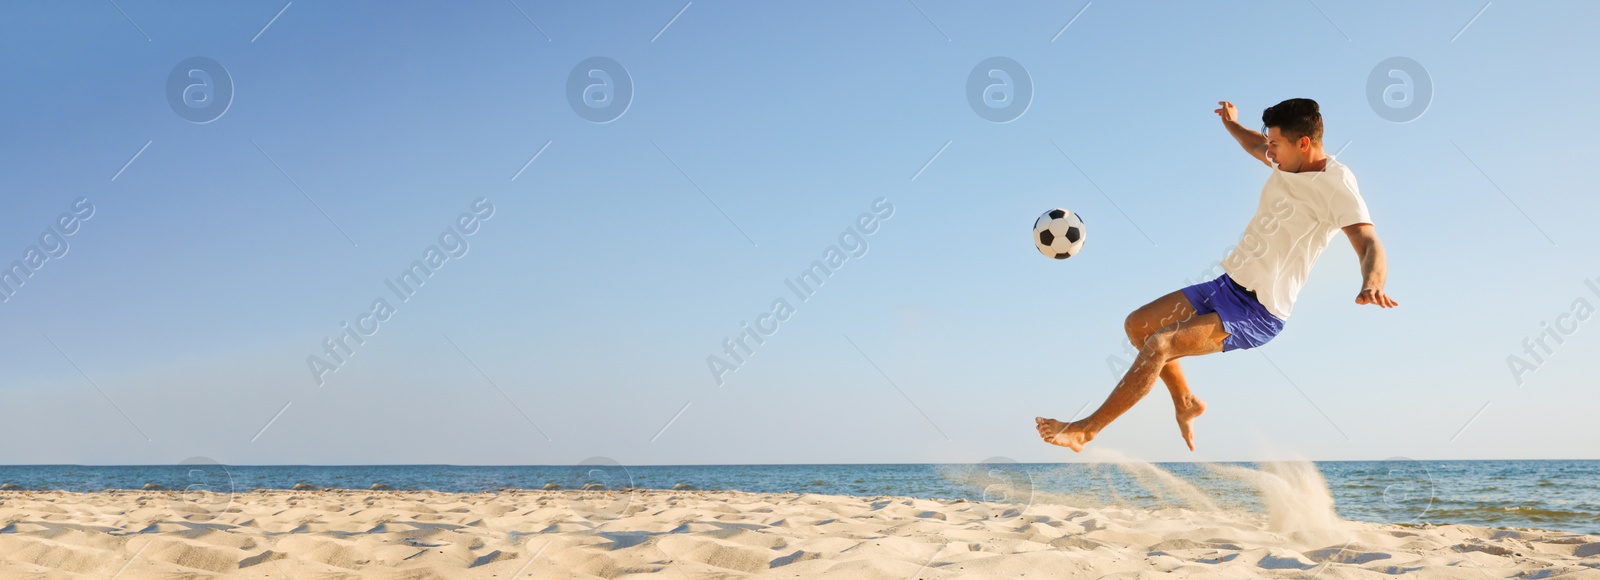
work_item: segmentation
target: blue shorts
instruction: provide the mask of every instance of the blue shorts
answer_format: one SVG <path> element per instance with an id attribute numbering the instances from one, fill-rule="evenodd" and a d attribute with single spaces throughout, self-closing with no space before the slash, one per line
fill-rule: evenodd
<path id="1" fill-rule="evenodd" d="M 1254 292 L 1246 289 L 1233 280 L 1229 275 L 1225 274 L 1213 280 L 1185 287 L 1182 291 L 1192 306 L 1197 316 L 1216 312 L 1229 335 L 1224 341 L 1223 351 L 1258 347 L 1266 343 L 1282 330 L 1285 321 L 1271 314 L 1257 299 Z"/>

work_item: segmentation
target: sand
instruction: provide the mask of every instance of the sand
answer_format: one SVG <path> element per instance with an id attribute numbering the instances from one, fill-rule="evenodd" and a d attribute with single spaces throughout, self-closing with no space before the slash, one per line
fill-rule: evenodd
<path id="1" fill-rule="evenodd" d="M 1258 514 L 1172 508 L 1153 511 L 1112 507 L 1082 508 L 1035 496 L 1030 505 L 885 497 L 745 493 L 733 491 L 508 491 L 470 495 L 423 491 L 323 491 L 250 491 L 231 495 L 153 491 L 115 491 L 83 494 L 54 491 L 0 491 L 0 578 L 356 578 L 720 578 L 749 576 L 779 578 L 1324 578 L 1600 578 L 1600 538 L 1578 534 L 1454 525 L 1405 526 L 1347 522 L 1314 514 Z"/>

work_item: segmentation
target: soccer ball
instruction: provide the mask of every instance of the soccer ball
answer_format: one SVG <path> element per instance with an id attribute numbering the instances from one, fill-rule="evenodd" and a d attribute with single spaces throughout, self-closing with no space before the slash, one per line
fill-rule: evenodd
<path id="1" fill-rule="evenodd" d="M 1085 239 L 1085 225 L 1076 213 L 1059 207 L 1046 212 L 1037 219 L 1033 229 L 1034 242 L 1038 250 L 1046 256 L 1056 259 L 1066 259 L 1080 252 Z"/>

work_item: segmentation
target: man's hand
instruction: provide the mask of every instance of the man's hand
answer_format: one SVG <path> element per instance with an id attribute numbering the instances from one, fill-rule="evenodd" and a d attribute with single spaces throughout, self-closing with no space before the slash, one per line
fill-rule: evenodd
<path id="1" fill-rule="evenodd" d="M 1363 284 L 1362 289 L 1354 301 L 1359 305 L 1373 304 L 1383 308 L 1392 308 L 1399 305 L 1383 291 L 1386 278 L 1387 266 L 1386 253 L 1372 224 L 1364 222 L 1342 227 L 1360 261 Z"/>
<path id="2" fill-rule="evenodd" d="M 1391 298 L 1380 288 L 1369 287 L 1363 289 L 1358 295 L 1355 300 L 1358 305 L 1373 304 L 1385 308 L 1391 308 L 1395 307 L 1399 304 Z"/>
<path id="3" fill-rule="evenodd" d="M 1231 102 L 1223 101 L 1218 101 L 1219 108 L 1213 111 L 1225 122 L 1237 122 L 1238 116 L 1237 110 Z"/>
<path id="4" fill-rule="evenodd" d="M 1267 149 L 1267 137 L 1259 132 L 1250 130 L 1238 122 L 1238 111 L 1232 103 L 1227 101 L 1218 101 L 1219 107 L 1214 110 L 1227 130 L 1249 154 L 1270 167 L 1274 166 L 1266 155 Z"/>

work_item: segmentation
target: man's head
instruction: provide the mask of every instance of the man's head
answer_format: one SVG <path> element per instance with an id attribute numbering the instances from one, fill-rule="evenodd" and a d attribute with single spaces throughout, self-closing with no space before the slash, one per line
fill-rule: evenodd
<path id="1" fill-rule="evenodd" d="M 1262 115 L 1264 132 L 1268 139 L 1268 157 L 1284 171 L 1300 172 L 1305 164 L 1322 155 L 1323 125 L 1318 103 L 1311 99 L 1296 98 L 1289 99 L 1267 108 Z"/>

